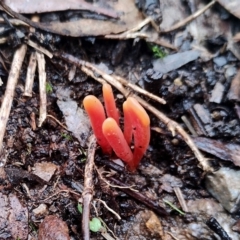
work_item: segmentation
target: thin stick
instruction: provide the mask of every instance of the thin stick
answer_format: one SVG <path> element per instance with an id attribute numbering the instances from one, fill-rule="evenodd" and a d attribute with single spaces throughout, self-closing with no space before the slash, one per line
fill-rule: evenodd
<path id="1" fill-rule="evenodd" d="M 212 1 L 204 7 L 188 17 L 174 25 L 168 29 L 164 30 L 161 30 L 162 33 L 167 33 L 175 30 L 179 28 L 184 26 L 190 22 L 195 19 L 202 14 L 207 10 L 213 5 L 214 5 L 216 1 L 214 0 Z"/>
<path id="2" fill-rule="evenodd" d="M 112 76 L 106 73 L 92 64 L 88 62 L 78 59 L 71 55 L 64 53 L 60 53 L 62 54 L 56 54 L 56 57 L 57 56 L 80 67 L 84 66 L 92 70 L 93 72 L 91 76 L 98 81 L 104 82 L 103 81 L 105 80 L 121 92 L 125 97 L 126 98 L 130 96 L 130 95 L 138 100 L 139 103 L 146 109 L 152 113 L 161 121 L 165 124 L 172 133 L 173 136 L 175 136 L 177 131 L 180 135 L 181 135 L 183 139 L 187 144 L 193 152 L 195 156 L 198 160 L 202 169 L 206 172 L 212 172 L 213 170 L 209 165 L 207 160 L 202 154 L 196 146 L 191 138 L 183 128 L 176 122 L 167 117 L 166 115 L 161 112 L 144 100 L 138 96 L 134 94 L 132 94 L 129 90 L 124 88 L 120 82 L 118 81 Z M 95 76 L 94 72 L 96 73 L 102 77 L 100 78 Z M 101 79 L 103 78 L 104 80 Z"/>
<path id="3" fill-rule="evenodd" d="M 38 63 L 39 83 L 40 104 L 39 113 L 39 120 L 38 127 L 41 127 L 47 116 L 47 104 L 46 85 L 46 78 L 45 63 L 45 59 L 43 54 L 38 52 L 36 52 L 37 59 Z"/>
<path id="4" fill-rule="evenodd" d="M 106 204 L 106 202 L 100 199 L 95 199 L 98 201 L 102 203 L 105 207 L 106 209 L 107 207 L 107 210 L 114 214 L 117 218 L 119 220 L 121 220 L 121 218 L 119 214 L 117 213 Z"/>
<path id="5" fill-rule="evenodd" d="M 189 212 L 187 205 L 182 193 L 181 189 L 178 187 L 174 187 L 173 189 L 177 197 L 183 211 L 185 212 Z"/>
<path id="6" fill-rule="evenodd" d="M 24 43 L 20 48 L 16 50 L 13 59 L 11 67 L 9 74 L 6 88 L 1 107 L 0 112 L 0 151 L 2 151 L 2 146 L 4 134 L 5 134 L 6 126 L 9 116 L 11 108 L 15 90 L 19 76 L 22 64 L 27 50 L 27 47 Z"/>
<path id="7" fill-rule="evenodd" d="M 32 128 L 33 131 L 37 130 L 36 129 L 36 117 L 34 112 L 33 111 L 30 115 L 30 124 Z"/>
<path id="8" fill-rule="evenodd" d="M 36 50 L 37 50 L 42 53 L 49 57 L 50 58 L 54 57 L 53 56 L 53 54 L 48 50 L 36 43 L 31 40 L 28 40 L 26 43 L 30 46 Z"/>
<path id="9" fill-rule="evenodd" d="M 161 215 L 168 215 L 168 213 L 161 207 L 159 205 L 157 202 L 157 201 L 152 200 L 142 194 L 138 192 L 132 191 L 131 189 L 127 188 L 121 188 L 120 190 L 125 193 L 132 197 L 136 200 L 142 203 L 147 206 L 151 209 L 155 211 L 157 213 Z M 125 184 L 118 180 L 112 177 L 107 178 L 112 181 L 116 184 L 120 186 L 125 186 Z"/>
<path id="10" fill-rule="evenodd" d="M 192 135 L 193 136 L 195 137 L 198 136 L 198 135 L 195 130 L 191 123 L 186 116 L 183 115 L 181 118 L 182 120 L 185 124 Z"/>
<path id="11" fill-rule="evenodd" d="M 166 104 L 166 101 L 163 99 L 149 92 L 134 84 L 130 83 L 123 78 L 118 76 L 115 76 L 116 79 L 125 86 L 130 88 L 135 91 L 144 95 L 162 104 Z"/>
<path id="12" fill-rule="evenodd" d="M 9 22 L 13 25 L 18 26 L 22 26 L 29 27 L 29 25 L 22 21 L 18 19 L 9 19 Z M 0 23 L 5 23 L 5 21 L 1 16 L 0 19 Z"/>
<path id="13" fill-rule="evenodd" d="M 47 117 L 51 118 L 55 121 L 63 128 L 68 131 L 69 131 L 67 127 L 62 124 L 58 119 L 53 116 L 48 114 Z"/>
<path id="14" fill-rule="evenodd" d="M 30 56 L 29 64 L 27 70 L 26 80 L 25 85 L 25 89 L 23 95 L 24 96 L 32 97 L 32 90 L 35 74 L 37 64 L 36 53 L 37 52 L 32 52 Z"/>
<path id="15" fill-rule="evenodd" d="M 94 163 L 95 151 L 97 146 L 96 142 L 96 138 L 93 134 L 90 138 L 88 150 L 88 155 L 85 166 L 84 179 L 84 189 L 82 194 L 83 202 L 82 224 L 83 240 L 89 240 L 90 238 L 89 225 L 90 205 L 93 195 L 93 187 L 94 189 L 93 180 L 93 175 Z"/>

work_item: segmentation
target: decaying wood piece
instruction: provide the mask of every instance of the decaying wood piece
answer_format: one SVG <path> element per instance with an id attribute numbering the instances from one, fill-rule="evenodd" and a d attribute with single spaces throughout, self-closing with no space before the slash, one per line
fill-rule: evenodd
<path id="1" fill-rule="evenodd" d="M 227 98 L 230 100 L 240 101 L 240 69 L 237 74 L 233 79 L 231 83 L 231 85 L 227 95 Z"/>
<path id="2" fill-rule="evenodd" d="M 30 56 L 28 68 L 27 69 L 27 73 L 26 78 L 25 87 L 24 91 L 23 96 L 32 97 L 32 90 L 34 79 L 37 64 L 36 53 L 37 52 L 32 52 Z"/>
<path id="3" fill-rule="evenodd" d="M 78 66 L 83 70 L 88 68 L 88 74 L 96 80 L 101 82 L 106 81 L 120 91 L 127 99 L 130 95 L 138 100 L 139 103 L 146 109 L 152 113 L 161 121 L 165 124 L 172 133 L 173 136 L 175 136 L 177 131 L 181 135 L 183 139 L 193 152 L 195 156 L 198 160 L 201 167 L 205 173 L 214 171 L 213 170 L 206 159 L 199 150 L 194 143 L 192 139 L 182 127 L 176 122 L 167 117 L 167 116 L 138 96 L 127 89 L 125 89 L 121 83 L 114 77 L 106 73 L 90 63 L 76 58 L 74 56 L 64 53 L 56 54 L 56 57 L 59 57 L 69 62 Z M 96 73 L 102 77 L 96 77 L 94 73 Z"/>
<path id="4" fill-rule="evenodd" d="M 40 101 L 39 118 L 38 127 L 41 127 L 42 124 L 45 120 L 47 116 L 47 103 L 46 84 L 46 80 L 45 61 L 44 54 L 36 52 L 37 60 L 38 64 L 39 80 L 39 87 Z"/>
<path id="5" fill-rule="evenodd" d="M 0 151 L 2 151 L 2 144 L 5 131 L 11 108 L 15 90 L 19 76 L 22 64 L 27 50 L 27 46 L 24 44 L 18 49 L 17 49 L 14 55 L 12 63 L 7 82 L 7 84 L 6 88 L 1 107 L 0 112 Z"/>
<path id="6" fill-rule="evenodd" d="M 82 194 L 83 204 L 82 223 L 83 240 L 89 240 L 90 238 L 89 225 L 90 205 L 93 195 L 93 186 L 94 188 L 93 179 L 94 161 L 95 151 L 97 146 L 96 139 L 94 135 L 93 134 L 90 138 L 88 150 L 88 154 L 85 166 L 84 179 L 84 189 Z"/>

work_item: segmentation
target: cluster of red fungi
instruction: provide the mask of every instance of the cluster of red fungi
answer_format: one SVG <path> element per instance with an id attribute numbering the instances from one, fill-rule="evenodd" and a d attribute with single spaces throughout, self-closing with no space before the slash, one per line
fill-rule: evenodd
<path id="1" fill-rule="evenodd" d="M 123 103 L 124 123 L 124 129 L 122 133 L 119 123 L 119 112 L 116 106 L 111 86 L 108 84 L 103 84 L 103 95 L 106 114 L 102 103 L 94 95 L 89 95 L 84 98 L 83 103 L 85 109 L 90 119 L 91 124 L 98 143 L 105 154 L 111 155 L 113 150 L 117 156 L 127 164 L 130 171 L 134 171 L 138 165 L 148 147 L 150 139 L 150 120 L 148 115 L 146 112 L 134 97 L 128 97 L 126 101 Z M 132 140 L 134 145 L 134 149 L 132 153 L 131 149 Z"/>

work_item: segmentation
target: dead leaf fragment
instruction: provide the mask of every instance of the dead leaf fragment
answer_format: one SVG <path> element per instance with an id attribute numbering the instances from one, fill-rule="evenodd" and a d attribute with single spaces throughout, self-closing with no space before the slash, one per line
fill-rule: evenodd
<path id="1" fill-rule="evenodd" d="M 68 130 L 72 132 L 74 136 L 78 139 L 82 147 L 83 146 L 87 146 L 87 141 L 90 134 L 90 123 L 89 119 L 83 109 L 79 108 L 77 102 L 73 101 L 70 97 L 70 91 L 67 89 L 63 89 L 61 88 L 57 90 L 57 96 L 58 100 L 57 103 L 64 116 L 65 120 Z"/>
<path id="2" fill-rule="evenodd" d="M 189 50 L 191 51 L 187 51 L 170 55 L 167 56 L 162 59 L 153 60 L 153 67 L 155 71 L 160 72 L 164 74 L 176 69 L 177 69 L 190 62 L 195 60 L 200 56 L 200 52 L 195 50 Z"/>
<path id="3" fill-rule="evenodd" d="M 54 240 L 58 239 L 65 240 L 70 240 L 69 233 L 69 231 L 66 223 L 56 216 L 52 215 L 48 216 L 47 216 L 40 225 L 39 228 L 38 240 Z"/>
<path id="4" fill-rule="evenodd" d="M 55 172 L 57 168 L 58 167 L 54 164 L 50 162 L 42 162 L 40 163 L 36 163 L 34 166 L 35 169 L 33 173 L 39 177 L 47 182 L 49 182 Z"/>
<path id="5" fill-rule="evenodd" d="M 240 1 L 238 0 L 217 0 L 217 2 L 218 2 L 228 11 L 235 16 L 235 17 L 240 18 Z"/>
<path id="6" fill-rule="evenodd" d="M 236 166 L 240 166 L 240 145 L 231 143 L 224 143 L 220 141 L 214 140 L 207 138 L 199 137 L 195 137 L 197 138 L 193 138 L 194 142 L 199 149 L 206 152 L 211 154 L 223 160 L 225 160 L 232 161 Z"/>
<path id="7" fill-rule="evenodd" d="M 133 28 L 139 24 L 143 21 L 142 15 L 136 7 L 134 1 L 124 0 L 120 0 L 116 1 L 108 1 L 108 5 L 111 10 L 121 13 L 121 15 L 118 20 L 112 21 L 81 18 L 75 21 L 61 22 L 34 23 L 28 19 L 25 19 L 22 15 L 22 20 L 34 27 L 53 33 L 66 36 L 78 37 L 81 36 L 97 36 L 101 35 L 115 34 L 129 30 Z M 13 12 L 11 14 L 17 17 L 19 13 Z M 8 5 L 3 7 L 8 8 Z"/>
<path id="8" fill-rule="evenodd" d="M 23 207 L 19 200 L 15 195 L 11 194 L 8 196 L 4 195 L 0 193 L 0 229 L 1 229 L 0 234 L 0 239 L 17 239 L 26 240 L 28 236 L 28 209 L 25 207 Z"/>
<path id="9" fill-rule="evenodd" d="M 83 0 L 64 0 L 66 1 L 50 0 L 46 1 L 38 0 L 31 1 L 27 0 L 5 0 L 4 3 L 14 11 L 18 13 L 29 14 L 31 14 L 49 12 L 63 11 L 70 10 L 86 10 L 94 12 L 108 16 L 116 18 L 118 15 L 113 9 L 103 8 L 94 4 L 91 4 Z"/>
<path id="10" fill-rule="evenodd" d="M 146 223 L 147 228 L 150 230 L 153 235 L 159 235 L 161 237 L 165 236 L 164 235 L 162 226 L 160 221 L 158 217 L 152 212 L 151 211 L 151 215 L 150 217 Z"/>
<path id="11" fill-rule="evenodd" d="M 237 74 L 233 79 L 231 83 L 230 90 L 229 88 L 228 94 L 227 96 L 229 100 L 233 100 L 240 101 L 240 69 Z"/>

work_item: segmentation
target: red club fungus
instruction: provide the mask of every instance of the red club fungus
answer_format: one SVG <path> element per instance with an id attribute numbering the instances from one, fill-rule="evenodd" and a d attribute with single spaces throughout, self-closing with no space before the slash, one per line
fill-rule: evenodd
<path id="1" fill-rule="evenodd" d="M 83 101 L 83 104 L 86 111 L 90 119 L 91 125 L 93 129 L 93 131 L 97 139 L 97 141 L 100 146 L 105 154 L 111 154 L 112 150 L 112 149 L 108 142 L 104 136 L 102 130 L 102 125 L 104 121 L 106 118 L 103 106 L 101 102 L 94 96 L 92 95 L 88 95 L 90 96 L 85 97 Z"/>
<path id="2" fill-rule="evenodd" d="M 115 103 L 115 101 L 111 86 L 108 84 L 103 84 L 102 91 L 103 91 L 103 95 L 105 107 L 108 118 L 109 117 L 113 118 L 117 123 L 119 126 L 119 113 Z"/>
<path id="3" fill-rule="evenodd" d="M 106 110 L 108 116 L 107 120 L 106 118 L 103 105 L 101 103 L 96 97 L 91 95 L 86 97 L 83 102 L 85 109 L 89 115 L 93 131 L 97 139 L 98 143 L 101 147 L 104 153 L 111 154 L 113 148 L 116 155 L 128 164 L 130 170 L 134 171 L 137 167 L 140 161 L 147 149 L 150 139 L 150 120 L 148 115 L 141 105 L 139 104 L 137 100 L 131 97 L 127 98 L 123 105 L 124 117 L 124 134 L 119 127 L 119 114 L 114 99 L 111 86 L 107 84 L 103 84 L 103 93 Z M 130 146 L 133 137 L 134 143 L 134 152 L 132 153 Z"/>
<path id="4" fill-rule="evenodd" d="M 138 165 L 141 159 L 146 151 L 150 141 L 150 120 L 148 115 L 144 109 L 138 102 L 137 100 L 131 97 L 130 96 L 124 104 L 125 108 L 125 113 L 131 117 L 125 119 L 126 123 L 123 123 L 127 126 L 132 126 L 133 133 L 134 139 L 134 144 L 133 163 L 133 169 L 129 170 L 134 170 Z M 127 122 L 129 120 L 130 118 L 130 122 Z"/>
<path id="5" fill-rule="evenodd" d="M 130 166 L 132 166 L 132 163 L 133 155 L 129 146 L 124 137 L 123 133 L 120 128 L 116 122 L 113 118 L 107 118 L 104 122 L 102 126 L 102 130 L 105 137 L 113 149 L 116 155 Z"/>

